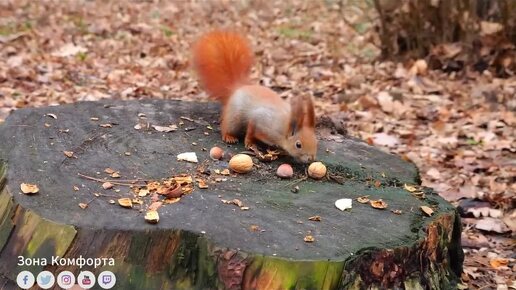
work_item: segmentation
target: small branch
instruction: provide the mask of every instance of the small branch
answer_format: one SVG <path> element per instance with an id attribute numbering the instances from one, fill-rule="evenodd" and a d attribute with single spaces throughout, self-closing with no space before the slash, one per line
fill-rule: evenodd
<path id="1" fill-rule="evenodd" d="M 122 180 L 126 182 L 123 182 L 112 180 L 101 179 L 89 176 L 79 173 L 78 172 L 78 176 L 79 176 L 86 179 L 99 182 L 106 183 L 104 182 L 109 182 L 116 185 L 128 186 L 132 186 L 139 185 L 141 184 L 135 184 L 138 182 L 146 182 L 142 180 Z"/>
<path id="2" fill-rule="evenodd" d="M 301 178 L 300 178 L 289 183 L 284 186 L 286 187 L 290 187 L 295 185 L 299 183 L 308 179 L 308 178 L 309 177 L 305 176 Z"/>

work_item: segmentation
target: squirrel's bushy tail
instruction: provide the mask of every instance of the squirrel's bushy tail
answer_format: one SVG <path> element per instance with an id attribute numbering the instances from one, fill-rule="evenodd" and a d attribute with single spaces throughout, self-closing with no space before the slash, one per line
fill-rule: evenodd
<path id="1" fill-rule="evenodd" d="M 211 97 L 216 99 L 225 104 L 233 92 L 240 86 L 246 83 L 249 77 L 253 61 L 253 54 L 248 40 L 236 32 L 217 30 L 208 33 L 202 36 L 193 47 L 193 65 L 195 70 L 199 76 L 201 84 Z"/>

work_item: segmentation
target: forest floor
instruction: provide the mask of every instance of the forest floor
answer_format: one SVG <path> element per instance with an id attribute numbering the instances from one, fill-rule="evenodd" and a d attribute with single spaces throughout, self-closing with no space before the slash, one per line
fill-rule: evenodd
<path id="1" fill-rule="evenodd" d="M 318 118 L 332 122 L 337 131 L 360 138 L 413 162 L 419 167 L 424 185 L 432 187 L 442 196 L 458 207 L 463 218 L 464 271 L 460 288 L 465 289 L 516 289 L 516 258 L 515 253 L 516 213 L 514 209 L 516 186 L 516 115 L 516 78 L 497 78 L 489 72 L 479 73 L 468 69 L 452 73 L 427 70 L 423 62 L 400 63 L 375 61 L 379 54 L 378 39 L 373 26 L 365 20 L 372 16 L 355 7 L 342 7 L 329 1 L 257 1 L 251 4 L 245 1 L 59 1 L 6 0 L 0 2 L 0 123 L 13 110 L 29 106 L 34 107 L 108 98 L 122 99 L 145 98 L 174 98 L 202 100 L 206 99 L 189 67 L 190 47 L 197 36 L 215 27 L 231 27 L 246 32 L 253 45 L 257 58 L 252 77 L 286 96 L 308 94 L 314 96 Z"/>

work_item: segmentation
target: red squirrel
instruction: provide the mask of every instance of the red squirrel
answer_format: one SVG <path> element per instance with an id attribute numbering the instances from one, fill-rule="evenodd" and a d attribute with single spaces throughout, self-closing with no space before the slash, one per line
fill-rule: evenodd
<path id="1" fill-rule="evenodd" d="M 236 143 L 239 135 L 245 131 L 244 145 L 248 148 L 253 148 L 258 140 L 271 146 L 279 146 L 297 160 L 305 163 L 315 160 L 317 149 L 317 142 L 315 132 L 315 116 L 313 103 L 311 97 L 293 97 L 290 102 L 285 101 L 274 91 L 261 85 L 251 84 L 249 79 L 253 62 L 253 55 L 249 41 L 237 32 L 216 30 L 208 33 L 200 37 L 193 47 L 193 66 L 199 77 L 200 82 L 211 98 L 218 100 L 222 105 L 221 130 L 223 140 L 227 143 Z"/>

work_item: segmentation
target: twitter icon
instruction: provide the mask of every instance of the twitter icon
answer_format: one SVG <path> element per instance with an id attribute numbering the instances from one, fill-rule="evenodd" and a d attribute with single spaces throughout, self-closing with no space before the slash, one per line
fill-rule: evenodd
<path id="1" fill-rule="evenodd" d="M 55 283 L 55 278 L 53 274 L 51 272 L 47 271 L 43 271 L 39 273 L 36 280 L 39 287 L 40 287 L 43 289 L 50 289 Z"/>

